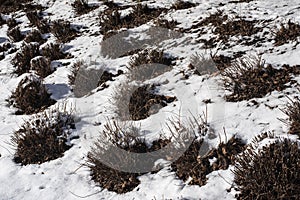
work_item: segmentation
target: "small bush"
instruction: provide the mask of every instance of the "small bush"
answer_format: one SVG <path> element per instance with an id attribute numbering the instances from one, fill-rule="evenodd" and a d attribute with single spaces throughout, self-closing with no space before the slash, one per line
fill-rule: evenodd
<path id="1" fill-rule="evenodd" d="M 108 87 L 106 84 L 107 81 L 113 81 L 113 78 L 123 74 L 123 71 L 119 70 L 117 74 L 113 74 L 102 69 L 88 69 L 88 65 L 82 61 L 81 60 L 74 63 L 71 69 L 71 73 L 68 75 L 69 83 L 73 88 L 72 87 L 75 96 L 77 97 L 81 97 L 88 94 L 94 89 L 98 87 L 102 87 L 97 90 L 98 91 L 104 89 Z"/>
<path id="2" fill-rule="evenodd" d="M 226 100 L 231 101 L 237 101 L 248 100 L 252 98 L 260 98 L 275 90 L 281 91 L 288 87 L 285 83 L 291 82 L 292 77 L 291 74 L 299 74 L 299 70 L 297 66 L 291 67 L 287 65 L 283 65 L 279 70 L 270 65 L 265 66 L 264 61 L 263 63 L 259 57 L 250 57 L 246 57 L 240 58 L 233 62 L 230 67 L 226 68 L 222 73 L 224 82 L 225 89 L 226 89 L 232 92 L 232 94 L 226 96 Z"/>
<path id="3" fill-rule="evenodd" d="M 117 88 L 115 92 L 112 102 L 117 109 L 116 112 L 122 120 L 139 120 L 144 119 L 158 112 L 160 108 L 167 106 L 167 104 L 172 102 L 176 100 L 176 97 L 160 95 L 155 93 L 155 86 L 153 85 L 135 86 L 127 83 Z"/>
<path id="4" fill-rule="evenodd" d="M 288 139 L 276 140 L 276 142 L 264 147 L 256 152 L 256 150 L 252 148 L 247 149 L 243 154 L 237 157 L 234 172 L 235 176 L 234 181 L 236 185 L 236 189 L 240 192 L 237 196 L 238 199 L 299 199 L 300 195 L 300 170 L 299 172 L 300 165 L 299 161 L 300 157 L 300 150 L 297 142 L 293 142 Z"/>
<path id="5" fill-rule="evenodd" d="M 10 1 L 6 0 L 1 0 L 0 3 L 0 13 L 9 14 L 10 14 L 19 10 L 23 9 L 23 8 L 26 3 L 29 3 L 33 0 L 8 0 Z"/>
<path id="6" fill-rule="evenodd" d="M 290 41 L 297 41 L 297 39 L 300 35 L 300 25 L 296 23 L 294 23 L 289 20 L 287 24 L 286 25 L 282 24 L 281 23 L 281 27 L 275 34 L 275 46 L 279 46 L 289 42 Z"/>
<path id="7" fill-rule="evenodd" d="M 40 56 L 31 60 L 31 65 L 30 69 L 36 71 L 36 72 L 40 77 L 44 78 L 51 74 L 54 70 L 51 67 L 51 62 L 48 58 L 41 56 Z"/>
<path id="8" fill-rule="evenodd" d="M 44 112 L 33 117 L 22 125 L 19 130 L 15 131 L 11 139 L 14 146 L 16 146 L 16 151 L 14 157 L 14 161 L 23 165 L 34 164 L 40 164 L 63 156 L 64 152 L 72 146 L 66 143 L 70 140 L 71 133 L 72 133 L 71 129 L 75 129 L 74 118 L 72 114 L 65 111 L 61 112 L 55 109 L 47 112 Z"/>
<path id="9" fill-rule="evenodd" d="M 171 9 L 173 9 L 178 10 L 191 8 L 197 6 L 197 4 L 187 1 L 177 0 L 174 5 L 172 5 Z"/>
<path id="10" fill-rule="evenodd" d="M 77 35 L 77 33 L 73 28 L 72 30 L 70 22 L 62 20 L 57 20 L 53 22 L 51 28 L 51 33 L 56 37 L 58 41 L 64 43 L 69 42 L 69 41 L 74 39 Z"/>
<path id="11" fill-rule="evenodd" d="M 127 125 L 122 124 L 115 122 L 108 122 L 105 126 L 100 138 L 96 141 L 94 146 L 88 154 L 88 160 L 86 165 L 90 168 L 92 179 L 103 188 L 118 193 L 125 193 L 131 191 L 138 186 L 140 182 L 137 177 L 143 174 L 157 169 L 154 162 L 161 158 L 159 154 L 147 154 L 147 159 L 141 159 L 139 155 L 143 156 L 143 154 L 156 151 L 167 145 L 170 141 L 167 139 L 161 139 L 153 141 L 151 147 L 146 144 L 144 140 L 139 137 L 140 132 L 137 128 L 127 124 Z M 120 149 L 117 152 L 114 148 Z"/>
<path id="12" fill-rule="evenodd" d="M 34 75 L 29 75 L 27 76 L 21 80 L 16 89 L 12 94 L 9 100 L 8 100 L 10 104 L 17 108 L 19 110 L 15 113 L 18 114 L 31 114 L 36 113 L 54 104 L 56 101 L 50 98 L 51 94 L 49 94 L 46 88 L 42 83 L 42 81 L 38 76 Z"/>
<path id="13" fill-rule="evenodd" d="M 10 29 L 7 33 L 8 37 L 14 42 L 18 42 L 23 40 L 24 38 L 24 36 L 21 32 L 19 27 L 17 27 Z"/>
<path id="14" fill-rule="evenodd" d="M 88 0 L 76 0 L 70 5 L 72 5 L 76 13 L 76 14 L 80 15 L 85 14 L 97 8 L 97 6 L 93 6 L 93 7 L 88 5 Z"/>
<path id="15" fill-rule="evenodd" d="M 52 61 L 55 60 L 64 59 L 68 57 L 69 55 L 70 54 L 63 53 L 59 44 L 55 44 L 52 43 L 48 44 L 44 47 L 43 46 L 41 54 L 46 57 Z"/>
<path id="16" fill-rule="evenodd" d="M 12 63 L 16 68 L 14 72 L 15 73 L 18 75 L 20 75 L 24 73 L 29 72 L 30 68 L 30 63 L 31 59 L 39 55 L 39 45 L 35 43 L 32 43 L 28 44 L 23 44 L 19 52 L 17 52 L 15 56 L 12 60 Z"/>
<path id="17" fill-rule="evenodd" d="M 33 25 L 34 25 L 38 27 L 41 22 L 42 18 L 37 11 L 32 11 L 34 12 L 27 12 L 26 15 L 32 26 Z"/>
<path id="18" fill-rule="evenodd" d="M 9 30 L 10 30 L 16 27 L 19 23 L 13 18 L 9 18 L 6 23 L 7 23 L 7 24 L 9 28 Z"/>
<path id="19" fill-rule="evenodd" d="M 291 134 L 295 134 L 299 136 L 300 138 L 300 100 L 298 99 L 294 99 L 296 100 L 290 100 L 286 107 L 283 111 L 289 118 L 288 121 L 283 121 L 288 124 L 289 124 L 290 127 L 289 132 Z"/>
<path id="20" fill-rule="evenodd" d="M 182 141 L 181 144 L 187 149 L 182 156 L 179 157 L 176 161 L 171 164 L 172 169 L 181 180 L 187 181 L 191 178 L 189 184 L 202 186 L 206 184 L 207 180 L 207 175 L 212 172 L 217 170 L 224 169 L 222 170 L 228 169 L 229 165 L 233 164 L 235 160 L 236 155 L 243 151 L 245 144 L 239 139 L 234 137 L 225 143 L 221 142 L 218 147 L 208 151 L 207 147 L 202 146 L 204 141 L 199 139 L 195 140 L 187 147 Z M 208 132 L 207 124 L 203 121 L 199 123 L 201 126 L 198 125 L 198 131 L 203 133 L 200 135 L 206 135 Z M 209 163 L 212 159 L 216 160 L 213 163 Z M 182 137 L 181 133 L 174 133 Z M 176 130 L 181 130 L 180 125 Z M 202 152 L 204 148 L 207 152 Z M 200 151 L 203 154 L 205 155 L 200 155 Z M 188 130 L 187 128 L 183 130 Z"/>
<path id="21" fill-rule="evenodd" d="M 122 18 L 119 12 L 119 8 L 115 7 L 111 9 L 109 9 L 104 12 L 100 14 L 100 20 L 101 26 L 100 33 L 104 35 L 106 39 L 107 37 L 108 39 L 109 32 L 112 31 L 118 30 L 122 28 L 131 28 L 139 26 L 148 22 L 153 19 L 157 18 L 164 10 L 165 9 L 155 8 L 150 8 L 146 5 L 138 4 L 133 7 L 133 12 L 130 14 Z"/>
<path id="22" fill-rule="evenodd" d="M 28 34 L 27 34 L 24 40 L 24 41 L 28 43 L 35 42 L 40 43 L 38 44 L 42 44 L 47 40 L 43 39 L 43 38 L 40 31 L 38 30 L 33 30 Z"/>

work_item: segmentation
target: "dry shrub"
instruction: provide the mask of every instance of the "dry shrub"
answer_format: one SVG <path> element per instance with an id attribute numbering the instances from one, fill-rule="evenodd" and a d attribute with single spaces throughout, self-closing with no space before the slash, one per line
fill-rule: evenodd
<path id="1" fill-rule="evenodd" d="M 171 29 L 169 30 L 174 30 L 179 23 L 175 20 L 169 20 L 158 18 L 156 21 L 155 25 L 162 28 Z"/>
<path id="2" fill-rule="evenodd" d="M 126 16 L 121 18 L 118 7 L 110 9 L 107 10 L 100 14 L 100 20 L 101 26 L 100 33 L 104 35 L 106 39 L 107 37 L 108 39 L 109 32 L 110 31 L 114 31 L 118 30 L 122 28 L 133 28 L 139 26 L 148 22 L 153 19 L 157 18 L 164 10 L 165 9 L 157 8 L 150 8 L 146 5 L 138 4 L 133 7 L 133 12 Z"/>
<path id="3" fill-rule="evenodd" d="M 12 48 L 12 44 L 10 42 L 6 42 L 0 45 L 0 52 L 4 52 L 10 50 L 8 49 Z"/>
<path id="4" fill-rule="evenodd" d="M 2 18 L 2 14 L 0 12 L 0 27 L 5 24 L 6 24 L 6 21 Z"/>
<path id="5" fill-rule="evenodd" d="M 228 169 L 229 165 L 233 164 L 235 159 L 236 155 L 243 151 L 245 144 L 238 138 L 233 137 L 228 141 L 226 143 L 222 142 L 218 145 L 218 147 L 208 151 L 208 147 L 202 146 L 205 144 L 203 140 L 195 139 L 190 145 L 185 147 L 187 149 L 182 156 L 179 157 L 176 161 L 171 164 L 172 169 L 181 180 L 187 181 L 191 178 L 189 182 L 190 185 L 197 185 L 202 186 L 206 184 L 207 180 L 207 175 L 212 172 L 218 170 L 223 170 Z M 198 132 L 201 132 L 201 135 L 204 135 L 208 133 L 208 128 L 207 122 L 203 121 L 198 124 Z M 216 160 L 212 163 L 210 163 L 211 158 Z M 181 136 L 182 133 L 174 133 L 177 135 Z M 180 130 L 180 126 L 178 126 L 177 130 Z M 199 155 L 202 154 L 204 153 L 204 155 Z"/>
<path id="6" fill-rule="evenodd" d="M 57 21 L 53 21 L 51 28 L 51 33 L 56 37 L 58 41 L 64 43 L 68 42 L 72 40 L 77 36 L 77 32 L 75 29 L 71 28 L 71 25 L 69 21 L 59 20 L 55 20 Z"/>
<path id="7" fill-rule="evenodd" d="M 250 36 L 255 34 L 261 31 L 263 29 L 255 26 L 257 22 L 256 20 L 251 21 L 243 19 L 239 17 L 235 17 L 237 18 L 230 20 L 226 23 L 223 23 L 216 27 L 216 28 L 214 31 L 214 33 L 219 35 L 220 38 L 225 40 L 230 36 L 240 35 L 243 36 Z"/>
<path id="8" fill-rule="evenodd" d="M 223 15 L 223 11 L 218 10 L 216 13 L 212 13 L 207 17 L 202 20 L 196 24 L 192 25 L 190 28 L 186 29 L 183 29 L 187 32 L 190 32 L 192 30 L 198 29 L 205 26 L 212 25 L 216 27 L 220 26 L 223 22 L 227 21 L 228 17 L 227 15 Z"/>
<path id="9" fill-rule="evenodd" d="M 70 136 L 72 132 L 71 130 L 75 129 L 74 116 L 70 113 L 65 111 L 61 112 L 55 108 L 54 110 L 46 111 L 33 117 L 22 125 L 19 130 L 15 131 L 11 139 L 14 146 L 16 146 L 16 151 L 14 157 L 14 161 L 23 165 L 34 164 L 39 164 L 62 157 L 65 151 L 69 149 L 71 145 L 66 143 L 71 139 Z"/>
<path id="10" fill-rule="evenodd" d="M 92 179 L 103 188 L 120 194 L 131 191 L 139 185 L 140 182 L 137 177 L 153 170 L 158 170 L 155 165 L 155 161 L 161 158 L 159 153 L 157 154 L 151 154 L 151 152 L 157 151 L 171 142 L 167 139 L 161 139 L 153 141 L 150 147 L 146 144 L 145 140 L 139 137 L 140 133 L 140 130 L 131 124 L 121 124 L 115 121 L 111 122 L 108 122 L 101 133 L 101 137 L 95 142 L 94 146 L 88 154 L 88 160 L 86 164 L 91 170 Z M 142 155 L 148 152 L 147 159 L 140 159 L 139 155 Z M 115 148 L 119 149 L 116 152 Z"/>
<path id="11" fill-rule="evenodd" d="M 65 53 L 62 52 L 61 47 L 59 44 L 55 44 L 51 43 L 49 44 L 47 44 L 44 48 L 43 46 L 41 54 L 46 57 L 52 61 L 55 60 L 64 59 L 70 56 L 69 54 Z"/>
<path id="12" fill-rule="evenodd" d="M 298 143 L 287 139 L 277 140 L 273 143 L 266 146 L 256 152 L 256 150 L 252 148 L 248 148 L 243 154 L 237 157 L 234 172 L 235 176 L 234 181 L 236 185 L 236 189 L 240 192 L 237 196 L 238 199 L 299 199 L 300 195 L 300 170 L 299 172 L 300 164 L 299 160 L 300 158 L 300 151 Z"/>
<path id="13" fill-rule="evenodd" d="M 42 44 L 47 40 L 43 39 L 41 32 L 39 30 L 35 30 L 35 29 L 33 30 L 28 34 L 26 36 L 24 40 L 24 41 L 28 43 L 35 42 L 40 43 L 38 44 Z"/>
<path id="14" fill-rule="evenodd" d="M 21 32 L 19 27 L 14 27 L 16 28 L 13 28 L 9 30 L 8 30 L 7 34 L 10 39 L 14 42 L 18 42 L 23 40 L 24 38 L 24 36 Z"/>
<path id="15" fill-rule="evenodd" d="M 300 25 L 297 23 L 291 22 L 290 19 L 286 25 L 282 24 L 281 23 L 281 27 L 275 34 L 275 46 L 279 46 L 289 42 L 290 41 L 297 41 L 297 39 L 300 35 Z"/>
<path id="16" fill-rule="evenodd" d="M 0 0 L 0 13 L 9 14 L 10 14 L 19 10 L 23 9 L 25 4 L 28 3 L 32 2 L 32 0 Z"/>
<path id="17" fill-rule="evenodd" d="M 73 92 L 76 97 L 80 97 L 84 96 L 88 94 L 94 89 L 98 87 L 101 87 L 96 91 L 102 90 L 108 87 L 109 86 L 105 83 L 108 81 L 114 81 L 113 77 L 114 78 L 124 73 L 122 72 L 124 71 L 118 70 L 117 74 L 114 74 L 106 71 L 102 69 L 88 69 L 88 65 L 81 60 L 79 60 L 73 64 L 69 76 L 68 74 L 69 83 L 72 87 Z"/>
<path id="18" fill-rule="evenodd" d="M 197 4 L 187 1 L 179 0 L 177 0 L 174 5 L 172 5 L 171 9 L 173 9 L 178 10 L 191 8 L 197 6 Z"/>
<path id="19" fill-rule="evenodd" d="M 16 68 L 14 72 L 15 73 L 18 75 L 20 75 L 24 73 L 29 72 L 30 68 L 30 63 L 31 59 L 39 55 L 39 45 L 35 43 L 32 43 L 28 44 L 23 44 L 19 52 L 17 52 L 15 56 L 12 60 L 12 63 Z"/>
<path id="20" fill-rule="evenodd" d="M 19 110 L 15 113 L 18 114 L 31 114 L 36 113 L 54 104 L 56 101 L 50 98 L 51 94 L 49 94 L 45 86 L 42 82 L 41 78 L 36 75 L 30 74 L 22 79 L 18 85 L 16 89 L 12 94 L 9 100 L 8 100 L 10 104 L 17 108 Z"/>
<path id="21" fill-rule="evenodd" d="M 40 77 L 44 78 L 53 73 L 54 70 L 51 67 L 51 62 L 48 58 L 41 56 L 40 56 L 31 60 L 31 65 L 30 69 L 36 71 L 36 72 Z"/>
<path id="22" fill-rule="evenodd" d="M 162 51 L 153 49 L 147 49 L 140 51 L 137 55 L 133 55 L 130 59 L 129 65 L 129 69 L 130 71 L 129 76 L 131 80 L 137 80 L 142 81 L 153 78 L 162 74 L 170 70 L 171 68 L 172 62 L 176 59 L 174 58 L 169 56 Z"/>
<path id="23" fill-rule="evenodd" d="M 37 11 L 33 11 L 31 12 L 27 12 L 26 15 L 32 26 L 33 25 L 38 26 L 40 23 L 42 19 L 42 18 L 38 12 Z"/>
<path id="24" fill-rule="evenodd" d="M 88 0 L 76 0 L 71 4 L 75 11 L 77 15 L 80 15 L 85 14 L 97 8 L 97 6 L 89 6 L 88 4 Z"/>
<path id="25" fill-rule="evenodd" d="M 275 90 L 281 91 L 288 87 L 286 84 L 292 81 L 292 74 L 300 74 L 299 66 L 295 66 L 291 67 L 287 65 L 284 65 L 279 69 L 274 68 L 273 66 L 269 64 L 265 66 L 264 62 L 262 62 L 260 57 L 254 57 L 248 56 L 246 57 L 240 58 L 233 62 L 231 66 L 227 68 L 222 72 L 224 84 L 224 88 L 232 92 L 232 94 L 226 96 L 226 101 L 237 101 L 248 100 L 252 98 L 260 98 Z"/>
<path id="26" fill-rule="evenodd" d="M 290 126 L 289 133 L 291 134 L 295 134 L 299 136 L 300 138 L 300 101 L 299 99 L 295 99 L 295 100 L 290 99 L 290 101 L 287 105 L 285 109 L 282 111 L 289 117 L 288 121 L 283 121 Z"/>
<path id="27" fill-rule="evenodd" d="M 19 23 L 20 22 L 18 22 L 13 18 L 9 18 L 6 22 L 9 28 L 9 30 L 10 30 L 16 27 Z"/>
<path id="28" fill-rule="evenodd" d="M 161 94 L 155 94 L 155 90 L 156 86 L 152 85 L 148 85 L 138 86 L 132 84 L 126 83 L 117 88 L 113 96 L 112 101 L 113 105 L 117 108 L 116 112 L 119 118 L 123 120 L 139 120 L 144 119 L 158 112 L 160 108 L 167 106 L 167 104 L 172 102 L 176 100 L 176 97 L 160 95 Z"/>

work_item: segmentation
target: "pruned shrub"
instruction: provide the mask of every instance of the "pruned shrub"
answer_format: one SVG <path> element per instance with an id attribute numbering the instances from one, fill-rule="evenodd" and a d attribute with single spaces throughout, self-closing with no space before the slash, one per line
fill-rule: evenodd
<path id="1" fill-rule="evenodd" d="M 31 65 L 30 69 L 36 71 L 36 72 L 40 77 L 44 78 L 51 74 L 54 70 L 51 67 L 51 62 L 48 58 L 41 56 L 40 56 L 31 60 Z"/>
<path id="2" fill-rule="evenodd" d="M 19 27 L 17 27 L 10 29 L 7 33 L 8 37 L 14 42 L 18 42 L 24 39 L 24 36 L 21 32 Z"/>
<path id="3" fill-rule="evenodd" d="M 39 45 L 35 43 L 31 43 L 29 44 L 23 44 L 19 52 L 17 52 L 15 56 L 12 60 L 12 63 L 15 67 L 16 68 L 14 72 L 15 73 L 18 75 L 20 75 L 24 73 L 29 72 L 30 68 L 30 63 L 31 59 L 39 55 Z"/>
<path id="4" fill-rule="evenodd" d="M 234 181 L 237 191 L 239 191 L 236 199 L 299 199 L 300 195 L 300 170 L 299 172 L 300 165 L 299 161 L 300 157 L 300 151 L 298 143 L 287 139 L 278 139 L 271 144 L 265 146 L 257 151 L 253 148 L 249 148 L 236 158 L 234 172 Z"/>
<path id="5" fill-rule="evenodd" d="M 48 44 L 42 48 L 41 53 L 42 55 L 46 57 L 52 61 L 55 60 L 64 59 L 68 57 L 70 55 L 66 53 L 64 53 L 62 52 L 61 47 L 59 44 L 55 44 L 51 43 L 49 44 Z"/>
<path id="6" fill-rule="evenodd" d="M 38 44 L 42 44 L 47 40 L 43 39 L 43 38 L 40 31 L 39 30 L 35 30 L 35 29 L 33 30 L 28 34 L 26 36 L 24 40 L 24 41 L 28 43 L 35 42 L 40 43 Z"/>
<path id="7" fill-rule="evenodd" d="M 286 84 L 292 80 L 291 74 L 299 74 L 299 68 L 296 66 L 291 67 L 287 65 L 283 65 L 280 69 L 275 68 L 270 64 L 266 66 L 259 57 L 254 57 L 249 56 L 240 58 L 232 62 L 231 66 L 226 68 L 222 73 L 224 82 L 224 88 L 232 92 L 232 94 L 226 96 L 226 101 L 237 101 L 248 100 L 252 98 L 260 98 L 275 90 L 281 91 L 288 87 Z"/>
<path id="8" fill-rule="evenodd" d="M 125 120 L 139 120 L 144 119 L 158 112 L 160 108 L 167 106 L 167 104 L 172 102 L 176 100 L 176 97 L 170 96 L 166 96 L 155 93 L 155 85 L 147 85 L 137 86 L 127 83 L 120 86 L 115 92 L 113 97 L 112 102 L 117 109 L 116 112 L 120 118 L 120 119 Z"/>
<path id="9" fill-rule="evenodd" d="M 297 41 L 297 39 L 300 35 L 300 25 L 297 23 L 291 22 L 291 20 L 289 20 L 287 24 L 281 24 L 281 26 L 279 30 L 275 33 L 275 46 L 279 46 L 289 42 L 290 41 Z"/>
<path id="10" fill-rule="evenodd" d="M 300 138 L 300 101 L 299 99 L 291 100 L 290 98 L 290 102 L 287 105 L 285 109 L 283 109 L 283 112 L 289 117 L 288 121 L 283 121 L 290 126 L 289 131 L 290 134 L 295 134 L 299 136 Z"/>
<path id="11" fill-rule="evenodd" d="M 88 4 L 88 0 L 76 0 L 71 4 L 74 9 L 76 13 L 76 14 L 80 15 L 85 14 L 97 8 L 97 6 L 91 6 Z"/>
<path id="12" fill-rule="evenodd" d="M 16 89 L 12 94 L 9 100 L 8 100 L 10 104 L 17 108 L 19 110 L 15 113 L 18 114 L 31 114 L 36 113 L 43 110 L 51 105 L 53 105 L 56 101 L 50 98 L 51 94 L 49 94 L 45 86 L 42 82 L 41 78 L 40 78 L 36 75 L 31 74 L 27 76 L 26 76 L 21 80 Z"/>
<path id="13" fill-rule="evenodd" d="M 160 169 L 155 166 L 155 161 L 162 158 L 159 153 L 155 154 L 155 151 L 159 150 L 170 142 L 168 139 L 160 139 L 152 142 L 151 146 L 147 145 L 144 139 L 140 138 L 140 130 L 131 124 L 121 124 L 115 121 L 106 123 L 103 131 L 101 132 L 101 136 L 95 144 L 88 154 L 88 160 L 86 164 L 91 170 L 92 179 L 103 188 L 118 193 L 125 193 L 131 191 L 139 185 L 140 181 L 138 180 L 138 176 L 151 171 Z M 147 155 L 145 158 L 142 156 Z"/>
<path id="14" fill-rule="evenodd" d="M 71 25 L 69 21 L 59 20 L 57 20 L 52 22 L 51 31 L 52 34 L 56 37 L 58 41 L 64 43 L 68 42 L 73 39 L 77 36 L 77 32 L 76 30 L 71 28 Z"/>
<path id="15" fill-rule="evenodd" d="M 71 138 L 72 129 L 75 129 L 74 117 L 72 113 L 65 111 L 61 112 L 57 109 L 49 110 L 32 117 L 30 120 L 26 121 L 20 128 L 20 129 L 14 132 L 11 140 L 16 149 L 14 156 L 14 161 L 22 165 L 35 164 L 39 164 L 62 157 L 65 151 L 72 147 L 69 142 Z"/>

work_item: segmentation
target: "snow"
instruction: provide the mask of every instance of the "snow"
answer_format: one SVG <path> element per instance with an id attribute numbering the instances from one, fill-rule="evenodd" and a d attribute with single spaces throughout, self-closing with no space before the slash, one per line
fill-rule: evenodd
<path id="1" fill-rule="evenodd" d="M 34 199 L 51 200 L 98 199 L 198 199 L 206 200 L 225 199 L 231 200 L 235 198 L 235 191 L 228 192 L 233 183 L 232 165 L 226 170 L 215 171 L 209 174 L 207 184 L 201 187 L 185 183 L 177 178 L 169 168 L 165 168 L 154 174 L 149 173 L 139 177 L 141 184 L 131 192 L 119 195 L 101 188 L 91 180 L 89 169 L 83 165 L 87 158 L 87 154 L 98 137 L 106 120 L 115 117 L 115 108 L 110 101 L 114 94 L 116 88 L 127 78 L 123 75 L 117 77 L 115 81 L 109 82 L 110 87 L 104 90 L 92 93 L 81 98 L 74 97 L 68 84 L 68 75 L 71 70 L 70 66 L 78 60 L 83 60 L 94 68 L 105 68 L 115 72 L 120 69 L 126 71 L 130 57 L 111 59 L 101 55 L 101 46 L 102 35 L 89 35 L 99 31 L 99 24 L 97 20 L 99 12 L 104 10 L 105 6 L 97 1 L 89 1 L 100 5 L 100 7 L 80 17 L 76 17 L 69 0 L 55 1 L 43 0 L 37 2 L 41 4 L 51 6 L 45 11 L 53 14 L 46 17 L 52 20 L 59 19 L 69 20 L 72 24 L 86 26 L 82 30 L 82 34 L 64 46 L 75 58 L 59 60 L 63 63 L 70 62 L 68 66 L 60 65 L 58 61 L 52 62 L 52 66 L 56 68 L 55 72 L 46 78 L 44 82 L 55 100 L 60 104 L 67 102 L 74 108 L 77 119 L 75 134 L 79 135 L 79 139 L 72 140 L 73 147 L 64 153 L 63 157 L 41 164 L 22 166 L 13 162 L 14 147 L 10 143 L 11 136 L 29 116 L 22 116 L 14 115 L 15 109 L 8 106 L 6 101 L 23 77 L 12 76 L 13 67 L 10 61 L 15 53 L 0 61 L 0 180 L 0 200 L 30 200 Z M 299 95 L 294 87 L 281 92 L 273 92 L 263 98 L 255 99 L 260 105 L 248 107 L 249 101 L 243 101 L 235 103 L 225 102 L 223 98 L 227 91 L 223 89 L 220 75 L 205 75 L 201 76 L 193 75 L 186 81 L 180 71 L 188 66 L 190 57 L 195 53 L 210 54 L 209 50 L 202 49 L 203 45 L 194 41 L 198 38 L 197 34 L 189 33 L 180 38 L 172 40 L 165 40 L 162 46 L 169 54 L 182 58 L 171 71 L 148 81 L 151 82 L 161 82 L 160 93 L 177 97 L 178 101 L 171 103 L 155 114 L 144 120 L 139 121 L 142 130 L 148 135 L 149 139 L 157 137 L 157 133 L 164 130 L 165 121 L 179 114 L 183 116 L 198 115 L 204 113 L 207 107 L 207 121 L 223 142 L 235 134 L 248 144 L 257 135 L 263 132 L 273 131 L 276 135 L 282 137 L 297 138 L 286 134 L 288 127 L 277 118 L 287 118 L 280 109 L 284 108 L 288 101 L 288 97 L 277 98 L 288 93 L 290 98 Z M 275 0 L 253 1 L 249 3 L 228 4 L 229 0 L 193 0 L 198 6 L 190 9 L 170 11 L 163 17 L 176 20 L 181 24 L 177 26 L 187 28 L 219 9 L 228 14 L 236 13 L 245 16 L 249 19 L 275 19 L 265 28 L 272 30 L 290 19 L 300 22 L 300 2 L 296 0 L 282 1 Z M 226 50 L 219 50 L 218 53 L 229 54 L 240 51 L 247 51 L 248 55 L 264 52 L 263 58 L 268 63 L 276 65 L 288 64 L 292 65 L 299 64 L 300 45 L 294 47 L 295 43 L 290 43 L 277 47 L 273 47 L 273 42 L 266 42 L 260 47 L 236 45 Z M 130 30 L 132 39 L 140 35 L 142 40 L 148 37 L 139 34 L 150 26 L 144 25 Z M 168 7 L 175 1 L 167 0 L 147 1 L 151 6 Z M 24 13 L 18 13 L 17 19 L 22 22 L 22 31 L 28 30 L 29 23 Z M 3 38 L 8 38 L 6 34 L 7 26 L 3 25 L 0 29 L 0 43 Z M 208 141 L 211 148 L 216 146 L 221 142 L 218 136 Z M 207 105 L 201 101 L 211 98 L 214 103 Z M 119 0 L 115 2 L 125 5 L 132 1 Z M 210 32 L 200 38 L 209 38 Z M 55 41 L 54 35 L 47 41 Z M 295 78 L 300 84 L 300 77 Z M 274 48 L 273 53 L 267 50 Z M 277 106 L 272 110 L 269 106 Z M 263 140 L 262 144 L 269 143 Z M 226 5 L 219 6 L 221 2 Z M 211 52 L 217 52 L 216 48 Z M 16 43 L 18 47 L 22 44 Z"/>

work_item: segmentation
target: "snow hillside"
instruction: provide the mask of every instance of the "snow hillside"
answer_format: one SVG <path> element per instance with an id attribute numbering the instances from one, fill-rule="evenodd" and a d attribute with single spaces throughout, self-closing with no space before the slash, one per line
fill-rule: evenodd
<path id="1" fill-rule="evenodd" d="M 300 2 L 295 0 L 286 1 L 264 0 L 204 0 L 173 1 L 169 0 L 147 1 L 116 0 L 112 1 L 22 0 L 1 2 L 0 11 L 0 199 L 26 200 L 39 199 L 45 200 L 104 199 L 245 199 L 239 193 L 235 180 L 235 158 L 252 145 L 256 152 L 281 139 L 288 138 L 299 143 L 300 105 L 290 103 L 299 97 L 300 71 Z M 115 144 L 123 146 L 127 138 L 132 139 L 125 145 L 131 153 L 145 153 L 144 162 L 149 164 L 120 172 L 119 162 L 135 166 L 134 158 L 114 152 L 118 162 L 109 157 L 106 164 L 111 163 L 114 170 L 100 164 L 99 177 L 88 163 L 98 156 L 95 143 L 104 145 L 116 138 Z M 198 140 L 192 141 L 178 154 L 164 155 L 158 160 L 151 160 L 148 153 L 156 150 L 155 141 L 161 148 L 165 147 L 165 141 L 186 130 L 195 132 Z M 141 137 L 146 141 L 140 141 L 130 136 L 123 140 L 127 133 Z M 189 145 L 201 156 L 189 156 L 185 151 L 193 153 Z M 300 199 L 298 193 L 285 199 Z M 299 161 L 293 169 L 299 174 Z M 38 136 L 43 134 L 52 136 L 46 139 Z M 300 175 L 294 176 L 296 185 Z M 152 169 L 154 161 L 158 168 Z M 141 145 L 135 149 L 135 142 Z M 32 139 L 24 140 L 31 135 Z M 125 130 L 126 125 L 131 129 Z"/>

